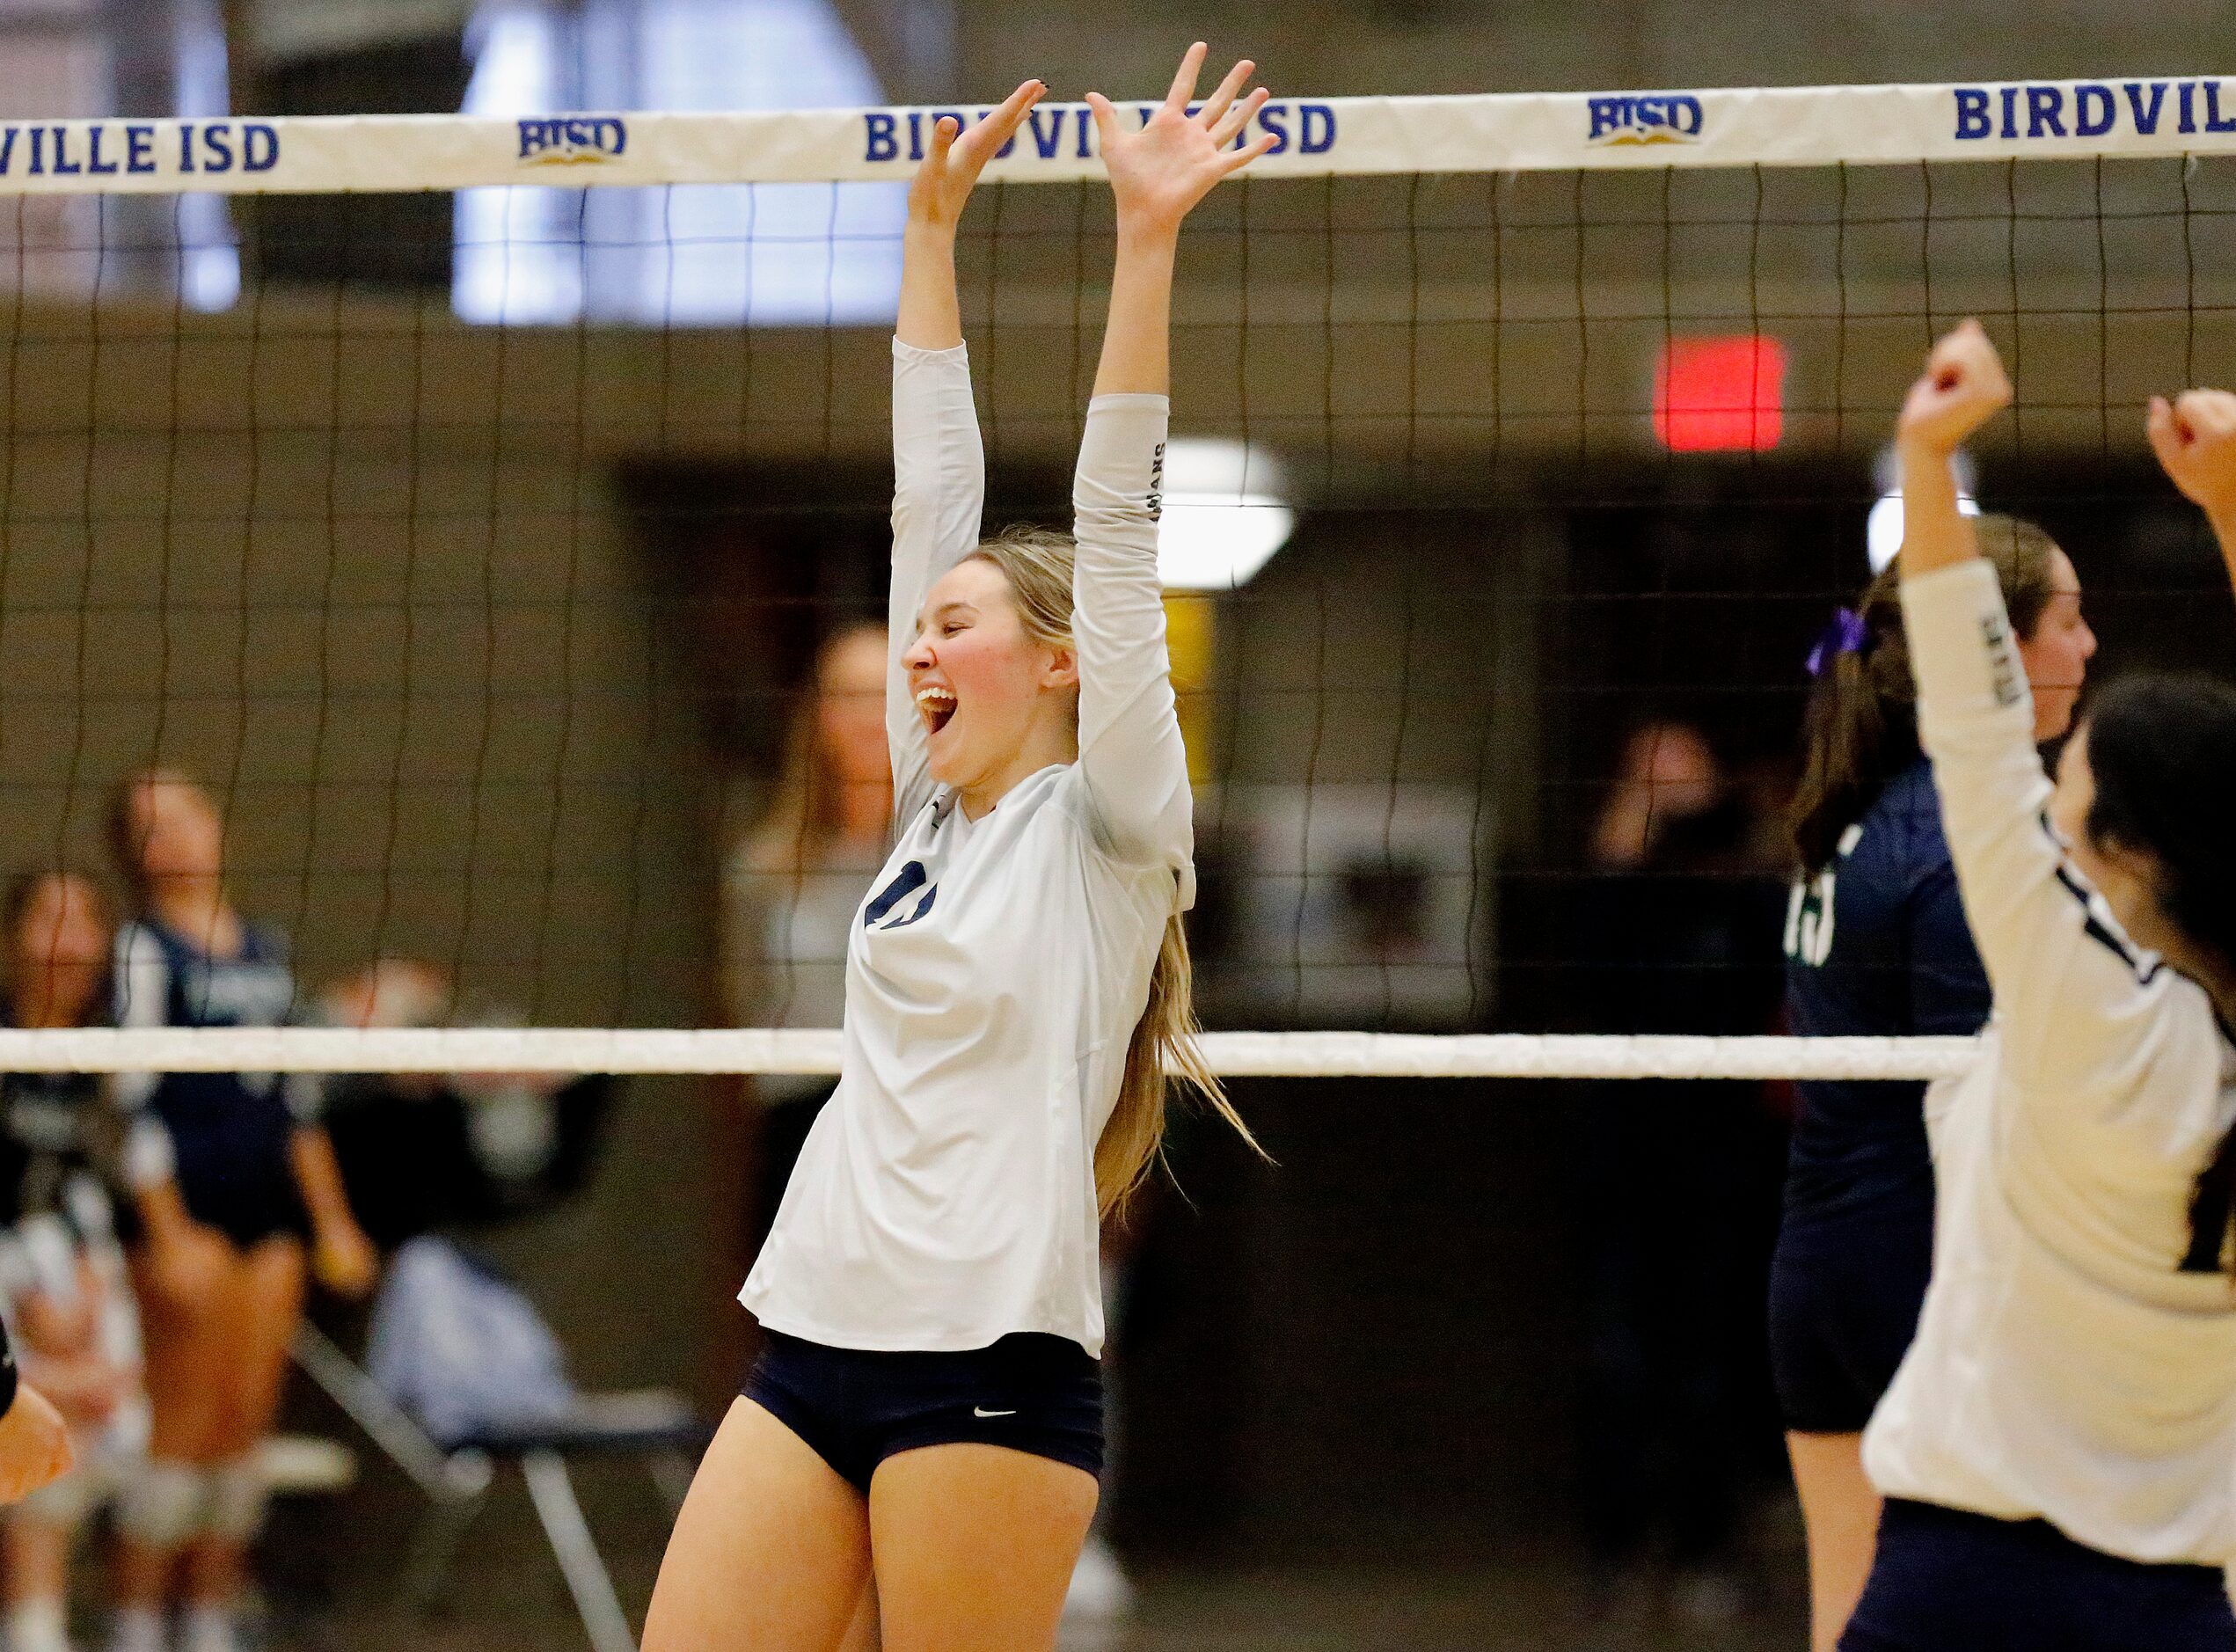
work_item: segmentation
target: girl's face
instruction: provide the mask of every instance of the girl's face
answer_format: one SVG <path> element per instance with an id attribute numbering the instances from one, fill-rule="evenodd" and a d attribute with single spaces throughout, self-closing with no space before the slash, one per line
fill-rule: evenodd
<path id="1" fill-rule="evenodd" d="M 2070 559 L 2061 549 L 2050 551 L 2051 594 L 2030 635 L 2018 644 L 2033 695 L 2035 715 L 2034 738 L 2038 744 L 2059 738 L 2069 731 L 2085 682 L 2087 665 L 2098 647 L 2096 637 L 2081 611 L 2081 587 Z"/>
<path id="2" fill-rule="evenodd" d="M 40 879 L 8 939 L 14 979 L 26 984 L 43 976 L 50 996 L 67 980 L 93 982 L 106 967 L 110 939 L 100 897 L 87 880 L 71 874 L 54 874 Z"/>
<path id="3" fill-rule="evenodd" d="M 222 822 L 212 801 L 199 786 L 176 778 L 157 777 L 135 786 L 130 813 L 132 836 L 142 881 L 154 888 L 167 880 L 208 880 L 222 875 L 224 841 Z"/>
<path id="4" fill-rule="evenodd" d="M 926 595 L 916 640 L 904 656 L 910 691 L 927 733 L 930 774 L 938 783 L 964 790 L 995 782 L 1017 759 L 1052 692 L 1078 684 L 1077 658 L 1070 649 L 1036 642 L 1025 631 L 1005 574 L 990 561 L 972 557 L 944 574 Z"/>
<path id="5" fill-rule="evenodd" d="M 884 721 L 886 638 L 882 628 L 861 625 L 844 632 L 832 642 L 823 658 L 817 683 L 817 731 L 825 761 L 843 786 L 882 786 L 889 784 L 889 757 Z"/>

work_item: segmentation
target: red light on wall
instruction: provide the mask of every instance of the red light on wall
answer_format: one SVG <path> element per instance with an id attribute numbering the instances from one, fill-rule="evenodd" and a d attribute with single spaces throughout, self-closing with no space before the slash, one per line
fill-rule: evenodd
<path id="1" fill-rule="evenodd" d="M 1782 427 L 1781 395 L 1787 355 L 1782 342 L 1765 335 L 1674 338 L 1666 342 L 1656 366 L 1653 419 L 1657 437 L 1670 451 L 1764 451 L 1777 447 Z"/>

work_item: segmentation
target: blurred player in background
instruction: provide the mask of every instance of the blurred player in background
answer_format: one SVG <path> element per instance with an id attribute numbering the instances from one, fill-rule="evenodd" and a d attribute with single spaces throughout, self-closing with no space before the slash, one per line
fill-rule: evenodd
<path id="1" fill-rule="evenodd" d="M 1788 1029 L 1798 1035 L 1972 1034 L 1988 1019 L 1991 989 L 1967 925 L 1928 761 L 1918 745 L 1914 683 L 1900 607 L 1898 567 L 1873 580 L 1854 610 L 1842 610 L 1813 653 L 1803 777 L 1792 815 L 1801 876 L 1792 888 L 1786 933 Z M 1867 1575 L 1880 1502 L 1862 1473 L 1860 1434 L 1910 1343 L 1931 1268 L 1934 1192 L 1921 1084 L 1807 1080 L 1795 1085 L 1798 1104 L 1769 1302 L 1772 1363 L 1809 1544 L 1814 1648 L 1833 1648 Z M 2095 640 L 2082 613 L 2080 587 L 2069 558 L 2037 527 L 1999 515 L 1975 521 L 1982 553 L 1994 569 L 2032 689 L 2035 741 L 2051 742 L 2069 731 Z"/>
<path id="2" fill-rule="evenodd" d="M 26 1379 L 53 1401 L 71 1429 L 78 1467 L 31 1495 L 7 1517 L 7 1652 L 68 1652 L 69 1552 L 80 1526 L 126 1482 L 145 1449 L 148 1429 L 138 1327 L 110 1190 L 117 1133 L 99 1074 L 11 1072 L 0 1078 L 0 1302 L 12 1327 Z M 12 881 L 0 904 L 0 934 L 6 949 L 6 1025 L 26 1028 L 71 1028 L 108 1022 L 111 925 L 106 900 L 91 879 L 68 871 L 27 874 Z"/>
<path id="3" fill-rule="evenodd" d="M 124 1153 L 142 1229 L 132 1261 L 143 1319 L 153 1423 L 149 1461 L 121 1499 L 117 1652 L 153 1652 L 165 1644 L 162 1610 L 177 1571 L 186 1605 L 179 1652 L 235 1652 L 245 1552 L 261 1519 L 267 1492 L 256 1451 L 273 1424 L 310 1265 L 326 1287 L 354 1297 L 371 1287 L 376 1256 L 350 1211 L 329 1140 L 316 1121 L 318 1085 L 267 1073 L 121 1075 L 117 1095 L 130 1126 Z M 133 775 L 118 789 L 110 822 L 113 852 L 140 909 L 117 936 L 114 991 L 121 1027 L 275 1027 L 293 1018 L 297 990 L 280 939 L 240 917 L 225 887 L 223 822 L 204 789 L 173 770 Z"/>
<path id="4" fill-rule="evenodd" d="M 1778 1124 L 1761 1083 L 1644 1080 L 1590 1085 L 1573 1113 L 1578 1209 L 1590 1213 L 1582 1240 L 1589 1331 L 1579 1446 L 1584 1521 L 1604 1609 L 1631 1612 L 1647 1597 L 1643 1585 L 1666 1559 L 1669 1604 L 1685 1619 L 1713 1625 L 1739 1611 L 1740 1512 L 1758 1439 L 1770 1437 L 1761 1378 L 1760 1304 L 1774 1195 Z M 1761 1034 L 1776 1018 L 1779 888 L 1762 859 L 1759 815 L 1699 727 L 1659 718 L 1632 731 L 1592 833 L 1590 874 L 1572 884 L 1566 940 L 1581 956 L 1567 1008 L 1595 1033 Z"/>
<path id="5" fill-rule="evenodd" d="M 884 721 L 887 632 L 883 624 L 856 622 L 834 633 L 818 649 L 812 687 L 794 708 L 774 794 L 762 821 L 730 858 L 724 874 L 725 1007 L 737 1027 L 835 1028 L 844 1020 L 847 942 L 854 917 L 891 844 L 892 771 Z M 749 1255 L 758 1254 L 810 1128 L 836 1084 L 820 1075 L 765 1075 L 753 1082 L 763 1106 L 757 1135 Z"/>

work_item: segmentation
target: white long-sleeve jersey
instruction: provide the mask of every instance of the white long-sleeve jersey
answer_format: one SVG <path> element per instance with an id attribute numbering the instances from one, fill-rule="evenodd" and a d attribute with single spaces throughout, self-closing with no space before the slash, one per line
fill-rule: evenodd
<path id="1" fill-rule="evenodd" d="M 1980 1063 L 1928 1100 L 1939 1195 L 1933 1276 L 1915 1341 L 1865 1434 L 1864 1464 L 1882 1493 L 2009 1518 L 2042 1517 L 2083 1545 L 2140 1561 L 2228 1564 L 2236 1554 L 2236 1294 L 2225 1270 L 2187 1270 L 2193 1187 L 2236 1116 L 2236 1056 L 2203 988 L 2133 945 L 2068 857 L 2043 813 L 2050 788 L 2033 744 L 2028 686 L 1992 568 L 1979 559 L 1907 581 L 1902 595 L 1919 695 L 1921 735 L 1932 758 L 1964 905 L 1995 994 Z"/>
<path id="2" fill-rule="evenodd" d="M 1073 622 L 1079 673 L 1079 759 L 1029 775 L 976 822 L 928 778 L 924 732 L 902 666 L 925 589 L 978 543 L 984 470 L 964 348 L 930 352 L 895 342 L 895 493 L 888 712 L 900 840 L 857 913 L 849 940 L 841 1081 L 806 1144 L 770 1238 L 739 1298 L 770 1328 L 828 1345 L 864 1349 L 950 1351 L 982 1348 L 1014 1331 L 1061 1334 L 1099 1356 L 1103 1334 L 1092 1150 L 1112 1110 L 1167 918 L 1193 896 L 1191 791 L 1170 680 L 1155 541 L 1168 400 L 1158 395 L 1100 396 L 1090 406 L 1075 484 L 1077 552 Z"/>

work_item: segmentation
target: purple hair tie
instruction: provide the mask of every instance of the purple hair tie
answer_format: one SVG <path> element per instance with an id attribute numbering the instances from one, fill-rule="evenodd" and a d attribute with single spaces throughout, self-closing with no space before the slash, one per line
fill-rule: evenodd
<path id="1" fill-rule="evenodd" d="M 1838 654 L 1860 653 L 1869 639 L 1869 629 L 1862 615 L 1845 606 L 1838 608 L 1813 646 L 1806 660 L 1806 670 L 1811 678 L 1818 677 Z"/>

